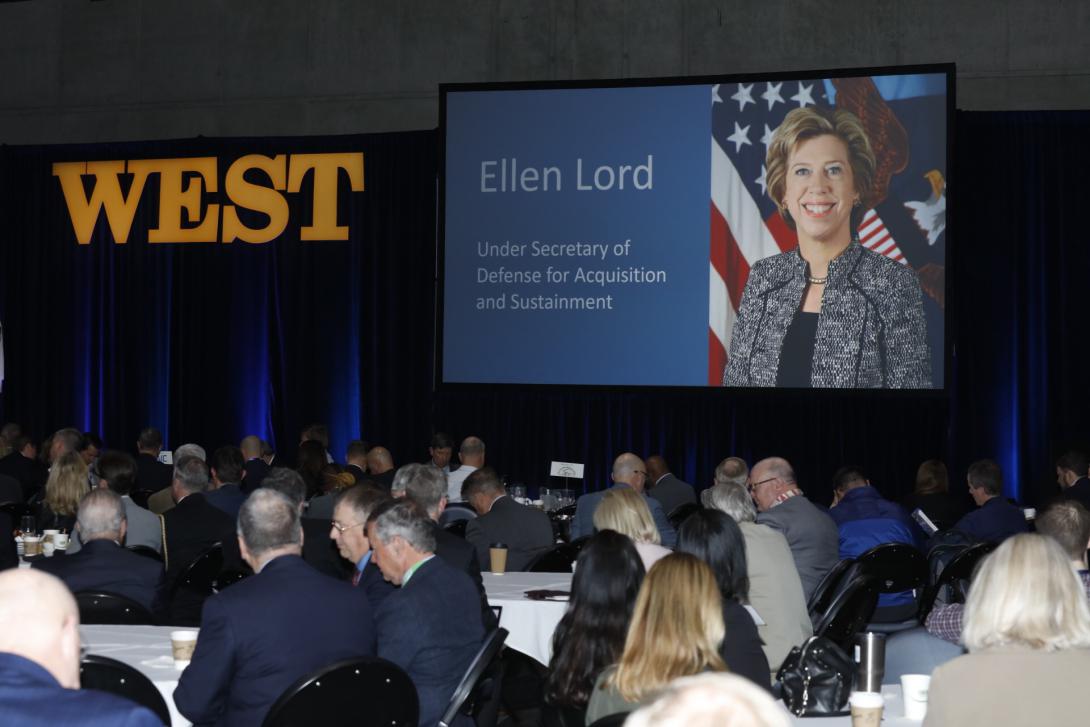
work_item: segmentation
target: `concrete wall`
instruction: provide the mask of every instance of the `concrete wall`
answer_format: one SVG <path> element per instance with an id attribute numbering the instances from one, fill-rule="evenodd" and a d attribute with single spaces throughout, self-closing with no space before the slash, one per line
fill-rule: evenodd
<path id="1" fill-rule="evenodd" d="M 314 135 L 430 128 L 437 124 L 437 83 L 448 82 L 672 76 L 955 61 L 958 65 L 957 107 L 970 110 L 1090 108 L 1090 3 L 1083 0 L 840 0 L 401 0 L 25 0 L 0 3 L 0 142 L 12 144 L 74 142 L 230 135 Z"/>

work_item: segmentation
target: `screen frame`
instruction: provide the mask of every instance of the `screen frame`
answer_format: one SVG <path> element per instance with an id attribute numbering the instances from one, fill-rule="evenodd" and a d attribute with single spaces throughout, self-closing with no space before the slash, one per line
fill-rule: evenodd
<path id="1" fill-rule="evenodd" d="M 446 221 L 447 96 L 453 93 L 676 86 L 823 79 L 837 77 L 892 75 L 940 74 L 946 75 L 946 230 L 953 230 L 951 195 L 955 173 L 953 166 L 954 154 L 956 106 L 956 63 L 944 63 L 687 76 L 645 78 L 439 83 L 439 106 L 435 256 L 435 285 L 433 351 L 433 392 L 535 391 L 555 393 L 561 390 L 654 394 L 710 392 L 717 391 L 745 397 L 755 395 L 796 397 L 800 395 L 841 397 L 885 395 L 896 397 L 928 397 L 945 399 L 949 395 L 954 352 L 950 311 L 952 307 L 949 242 L 944 245 L 943 370 L 943 386 L 926 389 L 854 388 L 733 387 L 704 385 L 460 382 L 444 381 L 443 371 Z"/>

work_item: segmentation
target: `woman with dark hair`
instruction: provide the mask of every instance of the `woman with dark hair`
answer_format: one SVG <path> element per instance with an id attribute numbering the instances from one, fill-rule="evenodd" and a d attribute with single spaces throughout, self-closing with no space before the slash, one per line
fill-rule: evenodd
<path id="1" fill-rule="evenodd" d="M 960 503 L 949 493 L 948 474 L 945 464 L 940 460 L 925 460 L 919 465 L 916 475 L 914 491 L 903 499 L 901 504 L 910 514 L 917 508 L 921 509 L 940 531 L 949 530 L 965 513 L 964 503 Z"/>
<path id="2" fill-rule="evenodd" d="M 302 478 L 307 488 L 306 493 L 308 499 L 322 492 L 323 488 L 322 470 L 327 464 L 325 447 L 319 442 L 315 440 L 306 440 L 299 444 L 297 452 L 297 465 L 296 470 Z"/>
<path id="3" fill-rule="evenodd" d="M 726 514 L 717 510 L 700 510 L 689 517 L 679 529 L 678 552 L 690 553 L 708 564 L 713 572 L 721 595 L 725 633 L 719 652 L 730 671 L 745 677 L 766 689 L 770 689 L 770 669 L 754 620 L 743 604 L 748 602 L 749 583 L 744 538 L 738 525 Z"/>
<path id="4" fill-rule="evenodd" d="M 545 686 L 546 704 L 561 713 L 559 723 L 581 725 L 594 683 L 602 671 L 620 658 L 634 606 L 645 572 L 640 556 L 629 538 L 615 531 L 603 530 L 590 537 L 577 559 L 568 609 L 556 629 L 553 638 L 553 653 Z"/>

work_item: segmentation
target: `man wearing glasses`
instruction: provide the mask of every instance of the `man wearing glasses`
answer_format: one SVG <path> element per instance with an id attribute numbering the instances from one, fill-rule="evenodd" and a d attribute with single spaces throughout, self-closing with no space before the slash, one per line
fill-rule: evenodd
<path id="1" fill-rule="evenodd" d="M 364 590 L 373 610 L 377 610 L 378 606 L 395 587 L 386 581 L 374 560 L 371 545 L 366 534 L 366 522 L 377 506 L 390 499 L 388 495 L 374 487 L 364 484 L 349 488 L 340 496 L 334 509 L 333 518 L 329 535 L 336 544 L 341 557 L 353 564 L 351 584 Z"/>
<path id="2" fill-rule="evenodd" d="M 676 532 L 669 522 L 660 502 L 644 492 L 648 478 L 644 461 L 633 453 L 625 453 L 618 456 L 614 462 L 611 475 L 614 483 L 613 488 L 628 486 L 643 495 L 659 533 L 662 546 L 669 548 L 675 547 L 677 538 Z M 593 515 L 605 494 L 605 490 L 584 494 L 578 499 L 574 516 L 571 522 L 571 540 L 594 534 Z"/>
<path id="3" fill-rule="evenodd" d="M 803 494 L 796 481 L 795 474 L 789 462 L 779 456 L 758 461 L 751 471 L 746 485 L 759 511 L 756 521 L 781 532 L 787 539 L 807 600 L 827 572 L 838 562 L 839 536 L 837 526 L 830 516 L 811 503 Z"/>

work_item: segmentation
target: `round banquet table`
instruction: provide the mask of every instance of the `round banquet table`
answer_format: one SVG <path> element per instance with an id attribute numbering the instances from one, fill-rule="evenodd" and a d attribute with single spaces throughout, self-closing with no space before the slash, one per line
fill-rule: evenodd
<path id="1" fill-rule="evenodd" d="M 510 631 L 505 645 L 529 656 L 544 665 L 548 665 L 551 656 L 553 634 L 568 606 L 567 599 L 540 601 L 527 598 L 524 593 L 529 590 L 551 590 L 570 591 L 572 578 L 571 573 L 541 573 L 513 572 L 497 575 L 486 572 L 482 574 L 489 605 L 501 609 L 499 620 L 501 627 Z"/>
<path id="2" fill-rule="evenodd" d="M 882 684 L 882 691 L 885 703 L 881 723 L 883 727 L 917 727 L 922 724 L 922 720 L 911 719 L 904 716 L 901 688 L 900 684 Z M 833 717 L 812 717 L 802 718 L 791 715 L 792 724 L 802 727 L 850 727 L 851 719 L 849 715 Z M 780 706 L 787 711 L 785 706 L 779 701 Z"/>

